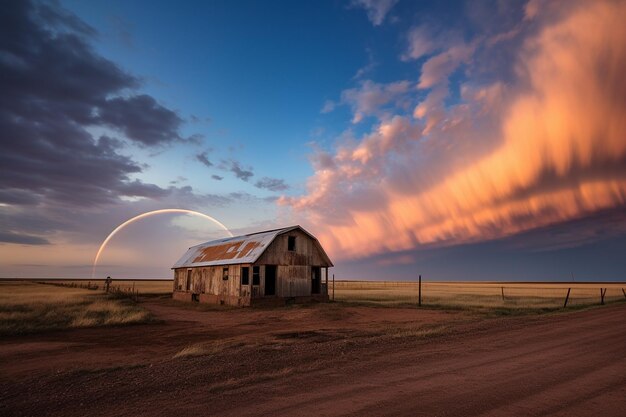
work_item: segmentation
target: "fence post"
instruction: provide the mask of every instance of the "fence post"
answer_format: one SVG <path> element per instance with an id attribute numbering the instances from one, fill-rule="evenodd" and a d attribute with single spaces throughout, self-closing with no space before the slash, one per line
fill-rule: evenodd
<path id="1" fill-rule="evenodd" d="M 565 300 L 564 304 L 564 308 L 566 308 L 570 294 L 571 288 L 568 288 L 568 290 Z"/>
<path id="2" fill-rule="evenodd" d="M 623 292 L 625 299 L 626 297 L 626 290 L 625 292 L 624 288 L 622 288 L 622 292 Z"/>
<path id="3" fill-rule="evenodd" d="M 601 298 L 601 305 L 604 305 L 605 304 L 604 300 L 606 292 L 606 289 L 602 290 L 604 289 L 600 288 Z"/>
<path id="4" fill-rule="evenodd" d="M 334 302 L 335 298 L 335 274 L 333 273 L 332 281 L 333 285 L 332 299 Z"/>
<path id="5" fill-rule="evenodd" d="M 420 273 L 418 280 L 418 306 L 420 306 L 421 308 L 422 302 L 422 294 L 421 296 L 422 290 L 422 284 L 421 275 Z"/>
<path id="6" fill-rule="evenodd" d="M 505 298 L 504 293 L 504 288 L 502 285 L 501 290 L 502 300 L 504 301 Z"/>

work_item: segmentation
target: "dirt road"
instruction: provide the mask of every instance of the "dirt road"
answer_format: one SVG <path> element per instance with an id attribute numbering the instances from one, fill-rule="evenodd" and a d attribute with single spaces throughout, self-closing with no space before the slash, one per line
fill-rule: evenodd
<path id="1" fill-rule="evenodd" d="M 144 303 L 165 323 L 122 328 L 90 329 L 10 338 L 0 342 L 0 415 L 63 415 L 236 416 L 342 415 L 347 416 L 446 416 L 503 415 L 622 416 L 626 407 L 626 303 L 565 314 L 489 319 L 457 312 L 430 310 L 327 306 L 265 310 L 193 311 L 160 300 Z M 203 346 L 202 356 L 173 357 L 188 346 Z"/>

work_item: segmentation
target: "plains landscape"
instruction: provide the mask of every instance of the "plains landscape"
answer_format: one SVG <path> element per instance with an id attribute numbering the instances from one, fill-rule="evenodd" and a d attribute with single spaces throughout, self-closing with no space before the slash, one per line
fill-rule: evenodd
<path id="1" fill-rule="evenodd" d="M 279 307 L 238 308 L 172 301 L 170 281 L 134 281 L 139 296 L 136 302 L 123 295 L 105 295 L 100 282 L 89 282 L 90 286 L 101 285 L 99 290 L 24 281 L 2 281 L 0 363 L 0 412 L 4 415 L 39 415 L 41 409 L 54 416 L 174 415 L 360 415 L 591 415 L 620 416 L 626 392 L 626 327 L 623 322 L 626 311 L 626 298 L 620 293 L 624 283 L 609 284 L 604 306 L 598 299 L 566 308 L 547 302 L 537 304 L 537 284 L 506 283 L 518 290 L 517 298 L 493 306 L 482 303 L 483 297 L 501 296 L 499 283 L 424 283 L 423 307 L 417 307 L 415 298 L 406 298 L 408 283 L 380 282 L 337 282 L 335 302 Z M 586 299 L 599 284 L 577 284 Z M 550 296 L 565 285 L 538 285 Z M 117 281 L 120 288 L 132 288 L 133 281 Z M 82 281 L 62 281 L 66 285 L 88 285 Z M 468 294 L 473 294 L 481 303 L 470 303 Z M 36 297 L 44 292 L 50 295 L 43 301 Z M 38 309 L 36 319 L 29 310 Z"/>
<path id="2" fill-rule="evenodd" d="M 626 0 L 1 0 L 0 6 L 0 416 L 166 416 L 329 416 L 574 417 L 626 415 L 626 9 Z"/>

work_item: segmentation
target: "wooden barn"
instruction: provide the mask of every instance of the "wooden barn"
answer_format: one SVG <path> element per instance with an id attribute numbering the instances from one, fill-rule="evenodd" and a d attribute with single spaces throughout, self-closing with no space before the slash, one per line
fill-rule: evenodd
<path id="1" fill-rule="evenodd" d="M 328 301 L 328 268 L 334 266 L 316 238 L 300 226 L 294 226 L 207 242 L 190 248 L 172 268 L 174 272 L 174 285 L 173 298 L 179 300 L 245 306 L 260 304 L 280 304 L 290 302 Z"/>

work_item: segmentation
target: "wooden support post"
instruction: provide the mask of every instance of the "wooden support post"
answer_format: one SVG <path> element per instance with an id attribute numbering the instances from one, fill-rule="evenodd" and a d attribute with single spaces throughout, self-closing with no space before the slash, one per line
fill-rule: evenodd
<path id="1" fill-rule="evenodd" d="M 568 288 L 568 290 L 565 300 L 564 304 L 564 308 L 566 308 L 570 294 L 571 288 Z"/>
<path id="2" fill-rule="evenodd" d="M 625 292 L 624 288 L 622 288 L 622 292 L 623 292 L 625 299 L 626 297 L 626 290 Z"/>
<path id="3" fill-rule="evenodd" d="M 418 282 L 418 306 L 420 306 L 421 308 L 422 302 L 422 282 L 421 275 L 419 275 Z"/>
<path id="4" fill-rule="evenodd" d="M 501 290 L 502 301 L 504 301 L 505 298 L 504 293 L 504 288 L 502 285 Z"/>
<path id="5" fill-rule="evenodd" d="M 333 285 L 332 298 L 333 302 L 335 299 L 335 275 L 333 272 L 332 281 Z"/>
<path id="6" fill-rule="evenodd" d="M 604 300 L 606 292 L 606 288 L 604 289 L 600 288 L 601 298 L 601 305 L 604 305 L 605 304 Z"/>

